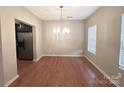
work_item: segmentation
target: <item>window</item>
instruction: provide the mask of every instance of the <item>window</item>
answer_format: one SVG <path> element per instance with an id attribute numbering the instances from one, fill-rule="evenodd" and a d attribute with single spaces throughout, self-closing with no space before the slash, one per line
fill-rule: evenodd
<path id="1" fill-rule="evenodd" d="M 119 63 L 120 68 L 124 69 L 124 16 L 122 16 L 121 31 L 120 44 L 120 50 Z"/>
<path id="2" fill-rule="evenodd" d="M 94 54 L 96 54 L 96 33 L 97 27 L 98 26 L 94 25 L 88 28 L 88 51 Z"/>

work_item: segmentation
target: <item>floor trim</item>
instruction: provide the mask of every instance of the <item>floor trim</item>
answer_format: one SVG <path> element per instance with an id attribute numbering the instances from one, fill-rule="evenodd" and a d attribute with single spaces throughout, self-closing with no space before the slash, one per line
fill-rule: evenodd
<path id="1" fill-rule="evenodd" d="M 5 84 L 4 87 L 7 87 L 19 77 L 19 75 L 17 75 L 14 77 Z"/>
<path id="2" fill-rule="evenodd" d="M 42 55 L 36 59 L 33 59 L 34 62 L 38 62 L 43 56 Z"/>
<path id="3" fill-rule="evenodd" d="M 112 82 L 115 86 L 120 87 L 120 85 L 118 85 L 115 81 L 110 79 L 110 76 L 106 73 L 100 68 L 90 59 L 86 56 L 84 56 L 91 64 L 103 74 L 108 80 Z"/>
<path id="4" fill-rule="evenodd" d="M 83 57 L 83 55 L 62 55 L 50 54 L 45 54 L 42 56 L 54 56 L 67 57 Z"/>

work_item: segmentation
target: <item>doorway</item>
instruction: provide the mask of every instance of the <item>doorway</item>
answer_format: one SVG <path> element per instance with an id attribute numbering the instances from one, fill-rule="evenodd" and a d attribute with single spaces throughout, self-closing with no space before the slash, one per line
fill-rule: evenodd
<path id="1" fill-rule="evenodd" d="M 16 38 L 16 50 L 17 54 L 16 52 L 17 56 L 17 59 L 20 60 L 33 60 L 33 39 L 32 26 L 28 24 L 22 22 L 18 20 L 15 20 L 15 24 Z"/>

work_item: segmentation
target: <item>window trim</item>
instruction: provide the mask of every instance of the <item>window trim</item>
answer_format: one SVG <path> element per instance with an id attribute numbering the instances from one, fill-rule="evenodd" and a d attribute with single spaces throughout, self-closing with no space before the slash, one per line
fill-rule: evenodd
<path id="1" fill-rule="evenodd" d="M 124 70 L 124 67 L 120 65 L 119 64 L 119 69 Z"/>
<path id="2" fill-rule="evenodd" d="M 119 54 L 119 69 L 123 70 L 124 72 L 124 65 L 122 63 L 121 65 L 120 58 L 121 46 L 121 39 L 122 27 L 122 23 L 123 19 L 122 21 L 123 18 L 122 17 L 124 17 L 124 14 L 121 15 L 121 26 L 120 37 L 119 41 L 120 41 Z"/>

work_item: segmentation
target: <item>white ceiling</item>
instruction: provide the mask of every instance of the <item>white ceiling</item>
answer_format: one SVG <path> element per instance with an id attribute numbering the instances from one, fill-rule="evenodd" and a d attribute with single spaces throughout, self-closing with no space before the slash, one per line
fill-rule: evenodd
<path id="1" fill-rule="evenodd" d="M 62 10 L 63 10 L 62 14 L 63 18 L 63 20 L 81 20 L 85 19 L 89 16 L 99 8 L 98 6 L 64 6 Z M 42 20 L 60 20 L 61 16 L 61 10 L 59 6 L 27 6 L 24 8 L 26 8 Z M 73 18 L 67 18 L 71 16 Z"/>

